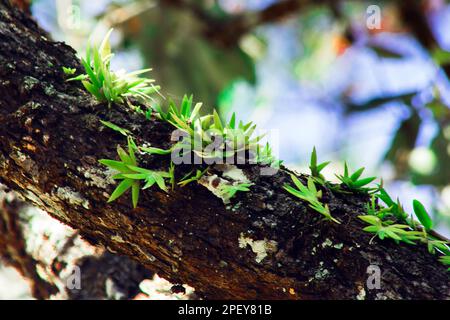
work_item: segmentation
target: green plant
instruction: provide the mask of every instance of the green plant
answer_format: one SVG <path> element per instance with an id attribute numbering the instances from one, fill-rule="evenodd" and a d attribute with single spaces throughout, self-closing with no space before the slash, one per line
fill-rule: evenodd
<path id="1" fill-rule="evenodd" d="M 345 161 L 344 168 L 344 175 L 336 175 L 336 176 L 342 183 L 344 185 L 350 190 L 358 192 L 367 191 L 373 190 L 373 189 L 363 187 L 370 183 L 376 179 L 376 177 L 369 177 L 361 179 L 359 179 L 362 174 L 364 170 L 364 166 L 356 171 L 350 175 L 349 172 L 348 167 L 346 162 Z"/>
<path id="2" fill-rule="evenodd" d="M 171 101 L 167 112 L 164 112 L 159 105 L 154 106 L 159 118 L 168 122 L 178 129 L 188 134 L 179 142 L 173 148 L 177 149 L 193 151 L 196 155 L 204 159 L 208 159 L 227 158 L 235 155 L 236 153 L 248 150 L 257 150 L 259 141 L 263 138 L 264 135 L 252 137 L 256 127 L 252 122 L 244 123 L 241 120 L 237 126 L 235 114 L 233 114 L 229 121 L 224 124 L 215 110 L 211 115 L 200 116 L 199 112 L 201 107 L 201 103 L 197 103 L 193 108 L 193 98 L 185 95 L 179 108 Z M 267 148 L 265 160 L 271 155 Z"/>
<path id="3" fill-rule="evenodd" d="M 396 224 L 392 221 L 388 220 L 384 221 L 378 217 L 373 215 L 360 215 L 359 218 L 370 225 L 362 229 L 367 232 L 373 233 L 381 239 L 383 240 L 386 237 L 390 238 L 397 242 L 397 243 L 401 241 L 411 244 L 415 244 L 414 241 L 422 239 L 422 233 L 418 231 L 408 230 L 406 229 L 410 229 L 410 225 L 400 224 Z"/>
<path id="4" fill-rule="evenodd" d="M 265 165 L 269 165 L 273 167 L 278 168 L 280 167 L 283 161 L 281 160 L 276 159 L 274 155 L 271 147 L 268 142 L 262 148 L 262 146 L 258 144 L 256 148 L 256 155 L 255 162 L 259 164 Z"/>
<path id="5" fill-rule="evenodd" d="M 376 197 L 383 201 L 389 208 L 389 212 L 393 215 L 398 219 L 402 221 L 407 221 L 408 219 L 408 215 L 405 211 L 398 198 L 396 202 L 394 202 L 384 188 L 380 187 L 377 194 L 376 193 Z"/>
<path id="6" fill-rule="evenodd" d="M 125 129 L 122 128 L 110 122 L 101 120 L 99 121 L 105 126 L 125 136 L 129 136 L 131 133 L 129 130 Z"/>
<path id="7" fill-rule="evenodd" d="M 155 154 L 162 155 L 166 155 L 170 154 L 172 150 L 170 149 L 164 149 L 153 147 L 139 147 L 139 150 L 150 155 Z"/>
<path id="8" fill-rule="evenodd" d="M 184 95 L 179 109 L 173 101 L 169 101 L 169 107 L 167 112 L 164 112 L 159 104 L 155 105 L 154 107 L 156 111 L 159 118 L 166 121 L 170 123 L 175 127 L 179 129 L 183 130 L 191 134 L 193 133 L 193 122 L 200 117 L 199 113 L 203 103 L 196 103 L 193 109 L 192 107 L 193 101 L 193 96 Z"/>
<path id="9" fill-rule="evenodd" d="M 235 184 L 227 185 L 229 184 L 224 184 L 219 187 L 219 191 L 222 195 L 224 197 L 228 199 L 230 199 L 234 197 L 237 192 L 246 192 L 250 191 L 249 187 L 253 185 L 253 183 L 238 183 L 240 184 Z"/>
<path id="10" fill-rule="evenodd" d="M 145 78 L 140 78 L 139 75 L 149 71 L 152 69 L 144 69 L 129 73 L 111 71 L 110 66 L 110 62 L 113 56 L 110 47 L 109 39 L 112 29 L 110 29 L 98 48 L 95 44 L 92 49 L 89 42 L 86 49 L 86 57 L 81 59 L 83 65 L 86 73 L 70 79 L 69 81 L 77 80 L 82 82 L 85 88 L 100 102 L 108 102 L 109 106 L 112 102 L 117 103 L 124 103 L 124 98 L 133 96 L 144 99 L 152 99 L 150 95 L 159 91 L 159 86 L 153 85 L 154 80 Z M 65 72 L 72 72 L 72 70 L 65 69 Z"/>
<path id="11" fill-rule="evenodd" d="M 314 182 L 312 178 L 308 178 L 307 186 L 303 185 L 294 175 L 291 175 L 291 178 L 297 188 L 296 189 L 286 183 L 283 188 L 296 197 L 308 202 L 310 207 L 321 214 L 327 219 L 335 222 L 340 223 L 338 220 L 332 217 L 327 204 L 323 205 L 319 200 L 322 196 L 322 190 L 317 191 Z"/>
<path id="12" fill-rule="evenodd" d="M 426 240 L 428 250 L 431 254 L 435 254 L 436 252 L 436 250 L 438 250 L 444 253 L 448 253 L 449 251 L 448 244 L 450 244 L 446 241 L 442 240 L 440 240 L 430 237 L 429 236 Z"/>
<path id="13" fill-rule="evenodd" d="M 315 146 L 311 154 L 310 163 L 309 167 L 311 172 L 311 176 L 319 183 L 323 185 L 324 183 L 325 185 L 325 179 L 321 173 L 320 172 L 330 163 L 329 161 L 318 164 L 317 163 L 317 154 Z"/>
<path id="14" fill-rule="evenodd" d="M 110 196 L 108 202 L 114 201 L 131 188 L 132 198 L 132 203 L 134 208 L 137 207 L 141 183 L 141 179 L 146 183 L 142 189 L 147 189 L 156 183 L 162 190 L 167 191 L 164 179 L 170 177 L 169 173 L 165 172 L 150 170 L 138 167 L 134 151 L 138 149 L 131 138 L 128 138 L 128 154 L 123 148 L 118 145 L 117 152 L 121 161 L 119 161 L 108 159 L 102 159 L 98 161 L 109 168 L 120 172 L 112 177 L 113 179 L 122 180 Z"/>
<path id="15" fill-rule="evenodd" d="M 194 175 L 192 170 L 191 172 L 190 172 L 181 179 L 178 183 L 179 185 L 183 187 L 190 183 L 194 181 L 198 181 L 207 171 L 210 168 L 206 168 L 204 171 L 197 169 Z"/>
<path id="16" fill-rule="evenodd" d="M 441 256 L 439 259 L 440 262 L 447 266 L 450 266 L 450 255 L 444 255 L 446 256 Z M 450 267 L 446 270 L 450 271 Z"/>
<path id="17" fill-rule="evenodd" d="M 422 203 L 414 198 L 413 203 L 413 208 L 416 215 L 422 225 L 426 231 L 427 231 L 431 230 L 433 226 L 433 222 Z"/>
<path id="18" fill-rule="evenodd" d="M 175 177 L 175 165 L 171 160 L 168 173 L 169 175 L 169 181 L 171 185 L 171 186 L 172 191 L 175 187 L 176 180 Z"/>
<path id="19" fill-rule="evenodd" d="M 76 71 L 76 69 L 74 68 L 64 67 L 62 68 L 64 73 L 64 74 L 69 75 L 74 75 Z"/>
<path id="20" fill-rule="evenodd" d="M 392 215 L 391 211 L 392 209 L 391 207 L 387 208 L 383 208 L 377 207 L 376 201 L 377 197 L 376 196 L 372 194 L 370 202 L 366 204 L 367 215 L 371 215 L 376 216 L 381 219 L 385 219 L 387 216 Z"/>

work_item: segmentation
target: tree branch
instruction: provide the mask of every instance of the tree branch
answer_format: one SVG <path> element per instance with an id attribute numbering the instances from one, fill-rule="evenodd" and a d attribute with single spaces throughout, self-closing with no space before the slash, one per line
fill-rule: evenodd
<path id="1" fill-rule="evenodd" d="M 183 0 L 160 0 L 161 4 L 189 11 L 201 21 L 203 25 L 203 32 L 206 38 L 217 45 L 224 47 L 231 47 L 236 45 L 240 38 L 258 26 L 265 24 L 277 22 L 296 14 L 306 7 L 314 3 L 308 0 L 286 0 L 277 2 L 260 11 L 235 15 L 230 15 L 225 18 L 214 17 L 209 14 L 196 3 Z M 314 5 L 318 5 L 322 1 L 315 1 Z"/>

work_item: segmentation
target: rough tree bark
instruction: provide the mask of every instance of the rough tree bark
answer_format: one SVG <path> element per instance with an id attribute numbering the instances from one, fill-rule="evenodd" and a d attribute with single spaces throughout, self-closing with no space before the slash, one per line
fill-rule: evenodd
<path id="1" fill-rule="evenodd" d="M 132 210 L 129 196 L 125 196 L 112 203 L 105 202 L 114 187 L 109 172 L 96 161 L 102 158 L 115 158 L 117 144 L 124 144 L 124 137 L 102 126 L 98 120 L 108 120 L 132 131 L 138 144 L 149 143 L 158 147 L 167 147 L 170 142 L 171 127 L 165 123 L 145 119 L 121 106 L 108 107 L 97 103 L 75 82 L 66 82 L 61 67 L 66 66 L 82 71 L 74 50 L 62 43 L 52 42 L 27 15 L 11 7 L 6 0 L 0 1 L 0 181 L 57 219 L 78 230 L 83 237 L 93 244 L 102 244 L 111 251 L 130 257 L 174 283 L 187 283 L 195 288 L 197 294 L 204 298 L 347 299 L 363 298 L 370 299 L 446 299 L 450 297 L 449 278 L 445 267 L 421 245 L 411 246 L 376 239 L 370 244 L 371 235 L 361 231 L 363 224 L 356 216 L 364 212 L 366 196 L 338 194 L 324 188 L 324 198 L 334 216 L 342 221 L 341 225 L 324 221 L 303 202 L 295 199 L 285 192 L 281 186 L 290 182 L 288 169 L 284 169 L 272 176 L 262 176 L 258 166 L 239 166 L 254 185 L 249 192 L 239 193 L 227 206 L 203 185 L 193 184 L 165 193 L 154 188 L 142 193 L 138 209 Z M 382 270 L 381 290 L 369 290 L 366 286 L 367 266 L 377 264 Z M 160 156 L 140 158 L 140 165 L 155 169 L 167 168 L 168 163 Z M 217 165 L 210 172 L 224 179 L 232 179 Z M 253 245 L 239 246 L 239 239 L 253 239 Z"/>

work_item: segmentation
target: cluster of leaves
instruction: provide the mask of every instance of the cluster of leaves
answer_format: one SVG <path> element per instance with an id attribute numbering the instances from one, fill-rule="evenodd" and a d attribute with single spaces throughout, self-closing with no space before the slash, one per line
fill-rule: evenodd
<path id="1" fill-rule="evenodd" d="M 322 196 L 322 191 L 320 190 L 318 191 L 312 178 L 308 178 L 307 186 L 303 185 L 298 178 L 291 174 L 291 178 L 297 188 L 295 188 L 287 184 L 283 188 L 296 197 L 308 202 L 310 207 L 321 214 L 327 219 L 337 223 L 341 223 L 338 220 L 332 217 L 329 209 L 327 204 L 323 205 L 320 199 Z"/>
<path id="2" fill-rule="evenodd" d="M 311 176 L 314 180 L 322 185 L 323 185 L 327 182 L 326 181 L 324 177 L 321 173 L 322 170 L 330 163 L 329 161 L 318 164 L 317 163 L 317 155 L 316 148 L 314 147 L 311 155 L 309 168 L 311 172 Z"/>
<path id="3" fill-rule="evenodd" d="M 419 221 L 415 220 L 406 213 L 399 200 L 394 201 L 380 183 L 377 188 L 370 188 L 366 186 L 375 180 L 376 177 L 360 178 L 365 168 L 361 168 L 350 175 L 347 164 L 345 162 L 344 175 L 336 175 L 347 190 L 355 192 L 372 193 L 371 201 L 366 205 L 367 211 L 367 215 L 361 215 L 358 217 L 369 225 L 362 229 L 381 239 L 389 238 L 398 243 L 402 242 L 414 245 L 418 242 L 426 244 L 430 253 L 433 254 L 439 252 L 444 255 L 439 260 L 448 265 L 450 252 L 448 242 L 437 238 L 431 235 L 433 224 L 432 220 L 425 208 L 417 199 L 413 201 L 414 213 Z M 339 222 L 331 216 L 328 206 L 320 201 L 322 193 L 316 189 L 315 183 L 322 185 L 326 185 L 340 192 L 346 192 L 327 182 L 321 172 L 330 162 L 325 162 L 318 164 L 316 148 L 312 151 L 309 168 L 312 174 L 308 179 L 307 186 L 303 185 L 295 176 L 291 175 L 292 180 L 297 188 L 287 185 L 283 187 L 296 197 L 308 202 L 310 207 L 323 215 L 329 220 Z M 377 199 L 381 200 L 387 207 L 381 207 L 377 205 Z"/>
<path id="4" fill-rule="evenodd" d="M 128 153 L 118 145 L 117 151 L 120 161 L 108 159 L 103 159 L 99 160 L 100 163 L 119 172 L 112 177 L 113 179 L 122 180 L 110 196 L 108 202 L 114 201 L 131 188 L 132 198 L 132 203 L 134 208 L 137 207 L 141 185 L 141 181 L 145 182 L 143 189 L 149 188 L 155 184 L 163 191 L 167 191 L 167 187 L 164 178 L 171 178 L 171 174 L 168 172 L 149 170 L 138 166 L 135 154 L 137 147 L 131 138 L 128 139 Z"/>
<path id="5" fill-rule="evenodd" d="M 227 185 L 229 184 L 224 184 L 219 187 L 219 191 L 222 195 L 223 197 L 227 199 L 232 199 L 230 198 L 234 197 L 237 192 L 246 192 L 250 191 L 249 187 L 250 187 L 254 184 L 252 183 L 241 183 L 237 184 L 233 184 Z"/>
<path id="6" fill-rule="evenodd" d="M 146 99 L 153 99 L 149 96 L 159 91 L 159 86 L 152 85 L 155 80 L 139 77 L 139 75 L 150 71 L 152 69 L 144 69 L 129 73 L 121 72 L 112 72 L 110 66 L 110 62 L 113 56 L 110 46 L 109 38 L 112 31 L 111 29 L 101 43 L 100 48 L 95 45 L 91 48 L 89 42 L 86 49 L 86 57 L 81 59 L 83 65 L 86 73 L 69 79 L 69 81 L 77 80 L 82 82 L 85 88 L 100 102 L 117 103 L 124 103 L 124 98 L 130 96 Z M 66 74 L 71 75 L 75 73 L 75 70 L 70 68 L 62 68 Z"/>
<path id="7" fill-rule="evenodd" d="M 369 177 L 360 179 L 364 169 L 363 167 L 351 174 L 349 174 L 347 163 L 344 163 L 344 175 L 335 175 L 342 183 L 344 185 L 350 190 L 356 192 L 360 192 L 373 191 L 374 189 L 364 187 L 374 181 L 377 177 Z"/>
<path id="8" fill-rule="evenodd" d="M 362 229 L 368 232 L 373 233 L 381 239 L 383 239 L 386 237 L 390 238 L 398 242 L 402 241 L 411 244 L 415 244 L 414 240 L 419 240 L 423 234 L 421 232 L 409 230 L 411 228 L 407 225 L 403 224 L 394 224 L 394 221 L 388 220 L 382 220 L 378 217 L 374 215 L 362 215 L 358 217 L 364 221 L 371 225 Z"/>
<path id="9" fill-rule="evenodd" d="M 413 206 L 414 212 L 419 222 L 416 221 L 405 212 L 398 199 L 395 203 L 384 189 L 380 188 L 379 193 L 372 196 L 371 202 L 367 206 L 367 215 L 360 215 L 359 218 L 370 225 L 364 228 L 363 230 L 374 234 L 381 239 L 389 238 L 399 243 L 400 241 L 414 245 L 418 242 L 426 244 L 429 252 L 433 255 L 440 251 L 443 255 L 439 260 L 444 263 L 449 259 L 444 257 L 450 256 L 449 242 L 447 241 L 438 239 L 430 234 L 433 227 L 433 222 L 430 216 L 421 202 L 417 200 L 413 200 Z M 376 203 L 377 198 L 384 202 L 389 207 L 378 207 Z M 393 219 L 394 219 L 403 223 L 395 223 Z"/>
<path id="10" fill-rule="evenodd" d="M 200 116 L 200 111 L 202 104 L 198 103 L 193 106 L 193 97 L 184 96 L 180 107 L 177 107 L 172 100 L 169 104 L 168 112 L 164 112 L 158 104 L 155 108 L 159 118 L 170 123 L 176 128 L 188 134 L 173 148 L 191 151 L 203 159 L 224 159 L 232 157 L 239 154 L 244 155 L 246 151 L 250 151 L 254 153 L 254 162 L 271 165 L 280 165 L 273 155 L 272 150 L 267 143 L 263 148 L 259 143 L 265 135 L 254 136 L 256 125 L 251 122 L 243 123 L 242 121 L 236 122 L 236 116 L 234 112 L 228 122 L 223 122 L 216 111 L 208 115 Z"/>

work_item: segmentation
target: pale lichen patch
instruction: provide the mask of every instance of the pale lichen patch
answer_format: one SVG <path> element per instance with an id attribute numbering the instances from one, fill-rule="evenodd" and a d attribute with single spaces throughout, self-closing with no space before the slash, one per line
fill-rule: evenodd
<path id="1" fill-rule="evenodd" d="M 239 239 L 238 238 L 240 248 L 246 248 L 248 245 L 256 255 L 255 261 L 259 264 L 269 253 L 273 253 L 277 251 L 277 242 L 272 240 L 262 239 L 264 240 L 254 240 L 248 237 L 245 237 L 243 233 L 241 233 Z"/>
<path id="2" fill-rule="evenodd" d="M 227 178 L 239 183 L 249 183 L 250 181 L 244 173 L 242 169 L 240 169 L 234 165 L 224 164 L 226 165 L 221 165 L 221 168 L 223 172 L 222 177 Z"/>
<path id="3" fill-rule="evenodd" d="M 83 173 L 83 176 L 88 180 L 87 184 L 93 186 L 105 189 L 111 184 L 114 184 L 114 180 L 112 178 L 113 174 L 117 173 L 116 172 L 112 170 L 108 169 L 109 170 L 101 170 L 97 168 L 88 168 L 88 169 L 81 167 L 77 167 L 78 171 Z"/>
<path id="4" fill-rule="evenodd" d="M 115 235 L 110 238 L 115 242 L 121 243 L 125 243 L 125 242 L 122 237 L 118 234 Z"/>
<path id="5" fill-rule="evenodd" d="M 365 300 L 366 294 L 365 290 L 363 286 L 358 286 L 358 293 L 356 297 L 357 300 Z"/>
<path id="6" fill-rule="evenodd" d="M 332 245 L 332 241 L 328 238 L 326 238 L 324 242 L 321 244 L 322 248 L 330 247 Z"/>
<path id="7" fill-rule="evenodd" d="M 85 209 L 89 209 L 90 207 L 89 201 L 83 197 L 80 193 L 75 191 L 68 187 L 57 187 L 56 192 L 56 196 L 60 199 L 68 201 L 71 204 L 81 206 L 85 208 Z"/>
<path id="8" fill-rule="evenodd" d="M 342 249 L 343 247 L 343 243 L 337 243 L 339 244 L 335 244 L 333 247 L 336 249 Z"/>
<path id="9" fill-rule="evenodd" d="M 221 199 L 224 203 L 225 204 L 229 203 L 229 200 L 224 193 L 221 192 L 221 186 L 225 184 L 229 184 L 229 182 L 219 177 L 215 174 L 213 175 L 203 176 L 202 178 L 198 180 L 199 184 L 205 187 L 209 190 L 216 196 Z"/>

